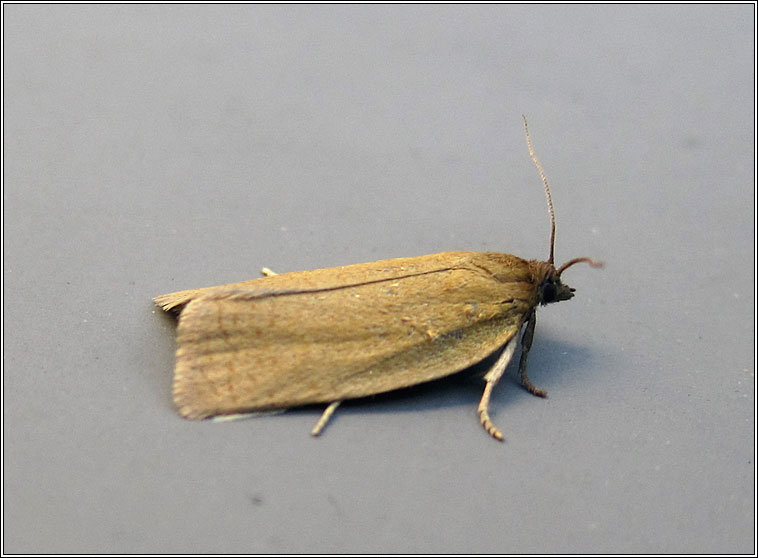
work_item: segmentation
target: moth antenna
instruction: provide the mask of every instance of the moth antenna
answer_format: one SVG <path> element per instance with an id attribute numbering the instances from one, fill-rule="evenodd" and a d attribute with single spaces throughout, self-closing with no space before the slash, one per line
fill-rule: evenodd
<path id="1" fill-rule="evenodd" d="M 559 268 L 558 268 L 556 273 L 560 277 L 561 273 L 567 269 L 575 264 L 580 263 L 588 263 L 591 267 L 600 268 L 604 266 L 603 262 L 599 262 L 587 257 L 579 257 L 581 258 L 576 258 L 569 261 L 564 264 Z"/>
<path id="2" fill-rule="evenodd" d="M 527 120 L 525 116 L 521 115 L 524 121 L 526 140 L 530 155 L 538 171 L 543 182 L 551 224 L 550 247 L 550 253 L 548 261 L 552 265 L 554 262 L 554 253 L 555 231 L 556 230 L 554 209 L 549 185 L 542 166 L 537 158 L 533 149 L 529 133 Z"/>

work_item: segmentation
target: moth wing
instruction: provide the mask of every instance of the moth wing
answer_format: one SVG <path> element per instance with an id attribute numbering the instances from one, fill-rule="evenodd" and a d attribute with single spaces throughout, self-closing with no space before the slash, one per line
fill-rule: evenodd
<path id="1" fill-rule="evenodd" d="M 227 290 L 244 291 L 259 297 L 266 293 L 303 292 L 310 290 L 325 290 L 339 288 L 346 288 L 353 285 L 400 278 L 406 276 L 422 275 L 454 267 L 478 266 L 487 265 L 484 260 L 498 259 L 503 260 L 495 263 L 500 267 L 508 267 L 508 263 L 524 261 L 506 254 L 487 254 L 468 252 L 447 252 L 419 257 L 391 259 L 338 267 L 281 274 L 218 286 L 185 290 L 157 296 L 152 300 L 165 311 L 179 311 L 193 299 L 212 294 L 223 288 Z"/>
<path id="2" fill-rule="evenodd" d="M 504 280 L 489 268 L 460 261 L 455 266 L 439 267 L 372 280 L 363 275 L 364 283 L 298 291 L 285 282 L 273 283 L 279 276 L 246 282 L 244 288 L 230 286 L 207 289 L 187 302 L 179 316 L 177 359 L 174 382 L 174 399 L 183 417 L 202 418 L 218 415 L 272 409 L 360 397 L 402 388 L 449 375 L 481 361 L 516 335 L 534 303 L 534 285 L 528 280 Z"/>

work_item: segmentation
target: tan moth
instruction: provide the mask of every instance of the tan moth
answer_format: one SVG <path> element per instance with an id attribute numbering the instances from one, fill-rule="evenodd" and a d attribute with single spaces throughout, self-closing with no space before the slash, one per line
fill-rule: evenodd
<path id="1" fill-rule="evenodd" d="M 264 269 L 264 277 L 220 286 L 181 291 L 156 297 L 153 301 L 164 310 L 178 313 L 177 344 L 173 397 L 181 415 L 191 420 L 284 409 L 307 404 L 329 404 L 311 434 L 318 435 L 341 401 L 387 392 L 441 378 L 465 369 L 500 351 L 499 357 L 484 377 L 485 387 L 477 412 L 481 423 L 490 435 L 502 441 L 502 433 L 493 425 L 488 412 L 491 394 L 513 357 L 520 335 L 522 348 L 519 370 L 521 383 L 531 393 L 544 397 L 545 392 L 531 384 L 525 367 L 535 330 L 536 307 L 573 298 L 574 290 L 561 282 L 562 272 L 578 262 L 601 266 L 589 258 L 574 258 L 556 269 L 554 263 L 555 219 L 548 181 L 534 152 L 524 118 L 528 149 L 543 182 L 551 222 L 550 253 L 547 261 L 527 260 L 504 253 L 448 252 L 418 257 L 400 258 L 332 268 L 280 274 Z"/>

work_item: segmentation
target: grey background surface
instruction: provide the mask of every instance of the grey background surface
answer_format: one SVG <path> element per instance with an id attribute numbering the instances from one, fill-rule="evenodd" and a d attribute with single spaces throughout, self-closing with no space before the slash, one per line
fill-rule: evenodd
<path id="1" fill-rule="evenodd" d="M 3 318 L 4 552 L 468 552 L 681 552 L 754 553 L 754 6 L 409 6 L 7 5 L 3 7 L 5 72 Z M 604 271 L 578 265 L 564 277 L 578 292 L 573 301 L 542 308 L 530 362 L 532 380 L 551 394 L 542 401 L 519 389 L 512 372 L 494 392 L 491 415 L 507 436 L 504 445 L 487 437 L 475 418 L 481 383 L 465 378 L 341 408 L 320 440 L 307 435 L 321 412 L 316 407 L 231 424 L 181 420 L 170 401 L 175 324 L 150 304 L 155 294 L 254 278 L 263 265 L 284 272 L 450 250 L 501 251 L 541 260 L 547 256 L 548 223 L 541 184 L 525 147 L 520 114 L 529 115 L 533 141 L 552 185 L 558 221 L 557 261 L 585 255 L 606 261 Z"/>

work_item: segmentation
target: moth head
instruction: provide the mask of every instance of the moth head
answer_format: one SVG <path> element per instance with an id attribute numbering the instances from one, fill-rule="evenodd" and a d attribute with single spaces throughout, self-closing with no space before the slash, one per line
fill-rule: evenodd
<path id="1" fill-rule="evenodd" d="M 551 262 L 544 262 L 543 269 L 544 277 L 540 283 L 538 290 L 538 302 L 542 305 L 571 299 L 574 295 L 575 289 L 570 287 L 562 282 L 561 275 L 566 269 L 577 263 L 587 263 L 592 267 L 603 267 L 602 262 L 597 262 L 589 258 L 584 257 L 573 259 L 556 269 Z"/>
<path id="2" fill-rule="evenodd" d="M 563 284 L 554 267 L 551 269 L 539 286 L 538 293 L 539 304 L 544 305 L 555 302 L 572 299 L 575 289 Z"/>

